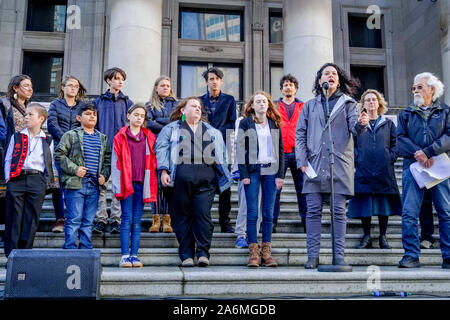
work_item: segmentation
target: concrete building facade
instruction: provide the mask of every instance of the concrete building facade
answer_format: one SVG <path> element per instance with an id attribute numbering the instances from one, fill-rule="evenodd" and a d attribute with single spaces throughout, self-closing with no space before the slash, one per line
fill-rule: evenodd
<path id="1" fill-rule="evenodd" d="M 376 85 L 383 91 L 391 107 L 404 107 L 411 98 L 410 89 L 415 74 L 425 71 L 434 72 L 446 85 L 446 101 L 450 103 L 450 35 L 448 31 L 450 20 L 450 0 L 218 0 L 213 2 L 201 0 L 48 0 L 55 8 L 49 16 L 38 0 L 1 0 L 0 5 L 0 92 L 5 92 L 11 75 L 29 72 L 40 84 L 35 96 L 49 97 L 59 91 L 58 82 L 62 74 L 73 74 L 80 78 L 87 88 L 90 95 L 98 95 L 107 88 L 102 76 L 104 69 L 115 66 L 123 68 L 128 74 L 124 90 L 134 101 L 147 101 L 151 93 L 154 81 L 161 74 L 170 76 L 175 93 L 180 97 L 205 93 L 206 87 L 199 74 L 209 66 L 219 66 L 225 70 L 224 91 L 234 94 L 237 100 L 244 101 L 256 90 L 262 89 L 271 93 L 274 99 L 279 98 L 279 79 L 283 73 L 292 73 L 300 82 L 299 98 L 306 100 L 312 97 L 312 85 L 316 72 L 323 63 L 333 61 L 359 78 L 365 87 Z M 62 9 L 67 13 L 61 18 Z M 50 21 L 51 27 L 43 26 Z"/>

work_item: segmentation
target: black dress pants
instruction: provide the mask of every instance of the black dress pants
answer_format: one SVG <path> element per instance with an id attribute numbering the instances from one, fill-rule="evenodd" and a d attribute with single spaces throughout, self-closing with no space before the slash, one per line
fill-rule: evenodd
<path id="1" fill-rule="evenodd" d="M 38 228 L 39 218 L 45 196 L 46 186 L 46 181 L 43 174 L 31 174 L 29 175 L 20 175 L 16 178 L 11 179 L 7 184 L 6 199 L 6 208 L 4 246 L 5 254 L 7 258 L 13 249 L 28 249 L 32 248 L 36 232 Z"/>
<path id="2" fill-rule="evenodd" d="M 209 251 L 211 244 L 214 226 L 212 222 L 210 211 L 213 203 L 216 187 L 215 170 L 210 166 L 202 164 L 181 164 L 177 168 L 174 187 L 171 195 L 169 201 L 172 224 L 175 233 L 179 244 L 179 256 L 182 261 L 188 258 L 194 258 L 194 255 L 198 257 L 204 256 L 209 259 Z"/>

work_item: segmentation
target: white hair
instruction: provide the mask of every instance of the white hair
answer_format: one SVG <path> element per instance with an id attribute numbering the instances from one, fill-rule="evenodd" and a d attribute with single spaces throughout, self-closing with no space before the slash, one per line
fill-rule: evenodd
<path id="1" fill-rule="evenodd" d="M 424 73 L 417 74 L 414 79 L 414 83 L 415 82 L 419 79 L 425 78 L 428 79 L 427 82 L 428 85 L 433 87 L 436 89 L 432 98 L 433 102 L 435 101 L 443 95 L 444 91 L 444 84 L 433 74 L 429 72 L 422 72 Z"/>

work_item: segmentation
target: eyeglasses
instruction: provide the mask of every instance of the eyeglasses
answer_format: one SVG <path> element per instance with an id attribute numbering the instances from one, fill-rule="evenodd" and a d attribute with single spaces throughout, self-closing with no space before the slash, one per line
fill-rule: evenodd
<path id="1" fill-rule="evenodd" d="M 75 89 L 79 89 L 79 86 L 70 84 L 66 85 L 65 86 L 65 87 L 74 88 Z"/>
<path id="2" fill-rule="evenodd" d="M 416 86 L 412 86 L 411 88 L 411 90 L 413 93 L 416 89 L 421 90 L 425 87 L 424 86 L 420 85 Z M 428 84 L 426 87 L 429 87 Z"/>

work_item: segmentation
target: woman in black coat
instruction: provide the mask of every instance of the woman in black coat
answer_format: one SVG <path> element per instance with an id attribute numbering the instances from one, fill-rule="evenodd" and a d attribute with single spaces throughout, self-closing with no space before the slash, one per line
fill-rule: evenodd
<path id="1" fill-rule="evenodd" d="M 48 130 L 54 141 L 55 150 L 63 134 L 80 126 L 80 122 L 75 119 L 78 114 L 80 109 L 84 105 L 87 91 L 85 87 L 78 78 L 72 75 L 66 75 L 62 81 L 59 96 L 56 100 L 52 101 L 49 108 L 49 113 L 47 121 Z M 52 228 L 52 232 L 57 233 L 63 233 L 65 221 L 64 216 L 64 203 L 62 185 L 59 190 L 54 190 L 52 194 L 54 208 L 55 210 L 56 223 Z M 55 163 L 59 176 L 61 176 L 61 171 L 57 163 Z"/>
<path id="2" fill-rule="evenodd" d="M 165 76 L 160 76 L 155 81 L 150 101 L 146 103 L 147 109 L 147 128 L 157 137 L 163 127 L 170 122 L 170 116 L 178 104 L 178 102 L 172 90 L 170 77 Z M 162 231 L 168 233 L 174 232 L 173 231 L 171 224 L 170 214 L 168 210 L 168 204 L 165 198 L 159 181 L 157 200 L 152 221 L 152 225 L 149 230 L 149 232 L 159 232 L 162 224 Z"/>
<path id="3" fill-rule="evenodd" d="M 387 111 L 386 102 L 380 92 L 370 89 L 363 93 L 360 104 L 362 109 L 369 115 L 369 124 L 364 132 L 355 137 L 355 196 L 349 201 L 348 212 L 348 218 L 361 218 L 364 234 L 360 244 L 355 248 L 372 248 L 370 233 L 372 216 L 378 216 L 380 232 L 379 242 L 380 248 L 390 249 L 386 236 L 389 215 L 401 215 L 402 210 L 400 197 L 394 169 L 394 164 L 397 158 L 396 147 L 396 128 L 394 122 L 382 115 Z"/>
<path id="4" fill-rule="evenodd" d="M 0 107 L 1 115 L 3 118 L 6 129 L 6 139 L 0 142 L 0 179 L 4 180 L 4 157 L 11 138 L 16 132 L 19 132 L 26 127 L 24 122 L 25 116 L 25 110 L 33 94 L 33 89 L 31 79 L 28 75 L 16 75 L 11 78 L 8 87 L 6 97 L 2 97 L 0 100 Z M 0 224 L 4 224 L 5 214 L 4 210 L 5 206 L 4 198 L 0 198 Z M 0 243 L 3 236 L 0 234 Z"/>

